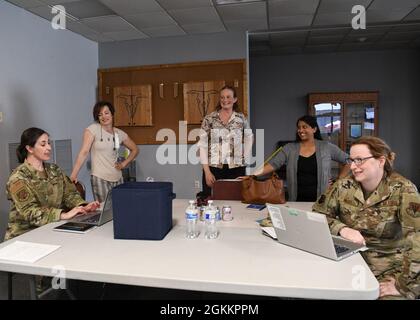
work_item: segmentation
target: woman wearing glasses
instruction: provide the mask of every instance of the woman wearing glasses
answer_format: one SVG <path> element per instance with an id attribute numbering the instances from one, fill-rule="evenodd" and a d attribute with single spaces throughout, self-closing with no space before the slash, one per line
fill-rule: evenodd
<path id="1" fill-rule="evenodd" d="M 262 172 L 257 175 L 265 175 L 279 169 L 282 165 L 286 164 L 286 178 L 288 190 L 288 201 L 304 201 L 313 202 L 326 190 L 330 183 L 331 179 L 331 161 L 335 161 L 345 165 L 348 155 L 336 146 L 322 139 L 317 121 L 315 117 L 309 115 L 305 115 L 298 119 L 296 123 L 296 141 L 285 145 L 282 150 L 265 165 Z M 349 172 L 348 166 L 344 166 L 340 173 L 341 177 Z"/>
<path id="2" fill-rule="evenodd" d="M 96 122 L 85 129 L 82 146 L 75 163 L 70 178 L 73 182 L 77 182 L 77 176 L 90 151 L 91 151 L 91 160 L 92 164 L 91 175 L 91 182 L 94 198 L 100 202 L 104 202 L 108 191 L 117 185 L 123 183 L 122 173 L 121 170 L 125 168 L 131 161 L 135 159 L 138 153 L 138 149 L 136 145 L 125 132 L 113 126 L 113 119 L 115 110 L 111 103 L 103 101 L 96 103 L 93 109 L 93 117 Z M 122 162 L 118 162 L 118 150 L 121 144 L 125 146 L 130 150 L 129 156 Z"/>
<path id="3" fill-rule="evenodd" d="M 420 197 L 415 185 L 405 178 L 393 171 L 393 163 L 395 155 L 384 141 L 375 137 L 362 137 L 352 144 L 348 161 L 351 165 L 352 175 L 337 181 L 325 194 L 321 196 L 313 206 L 313 210 L 327 215 L 330 228 L 332 234 L 341 236 L 354 242 L 366 244 L 370 250 L 361 253 L 380 283 L 380 298 L 399 298 L 420 299 L 420 284 L 419 280 L 420 266 Z"/>

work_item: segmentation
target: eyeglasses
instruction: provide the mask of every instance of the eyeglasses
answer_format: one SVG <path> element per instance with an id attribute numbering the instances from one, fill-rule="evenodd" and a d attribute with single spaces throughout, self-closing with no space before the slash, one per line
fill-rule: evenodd
<path id="1" fill-rule="evenodd" d="M 352 159 L 350 158 L 346 159 L 346 163 L 351 165 L 353 163 L 357 166 L 358 166 L 362 165 L 365 161 L 371 158 L 374 158 L 374 156 L 371 156 L 363 158 L 358 158 Z"/>

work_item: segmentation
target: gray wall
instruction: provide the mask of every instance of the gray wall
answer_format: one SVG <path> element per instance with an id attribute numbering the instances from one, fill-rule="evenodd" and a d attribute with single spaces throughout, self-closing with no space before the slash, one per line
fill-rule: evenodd
<path id="1" fill-rule="evenodd" d="M 41 127 L 49 132 L 52 139 L 72 139 L 73 159 L 80 148 L 83 130 L 91 121 L 91 109 L 96 97 L 96 92 L 98 60 L 98 48 L 97 44 L 67 30 L 53 30 L 49 22 L 43 19 L 3 1 L 0 1 L 0 111 L 4 113 L 4 120 L 0 125 L 0 238 L 2 238 L 8 220 L 9 203 L 5 194 L 5 185 L 9 175 L 8 156 L 8 142 L 19 142 L 22 131 L 31 126 Z M 88 184 L 88 174 L 85 169 L 80 176 L 81 180 Z"/>
<path id="2" fill-rule="evenodd" d="M 99 48 L 99 68 L 105 68 L 176 63 L 203 61 L 237 59 L 246 59 L 246 33 L 217 33 L 217 34 L 149 39 L 118 42 L 112 43 L 100 43 Z M 159 145 L 139 145 L 140 153 L 136 160 L 137 180 L 144 180 L 148 177 L 152 177 L 156 180 L 165 181 L 172 181 L 174 185 L 174 190 L 178 198 L 193 198 L 201 188 L 196 188 L 195 182 L 199 181 L 201 187 L 201 166 L 197 164 L 171 164 L 159 165 L 156 160 L 156 151 Z"/>
<path id="3" fill-rule="evenodd" d="M 246 33 L 233 33 L 222 33 L 160 38 L 102 43 L 99 44 L 99 64 L 100 68 L 108 68 L 147 65 L 181 63 L 186 62 L 237 59 L 246 58 Z"/>
<path id="4" fill-rule="evenodd" d="M 378 90 L 380 94 L 379 109 L 379 136 L 388 142 L 393 150 L 397 153 L 396 169 L 415 183 L 420 184 L 419 155 L 418 128 L 420 93 L 420 52 L 413 50 L 391 50 L 383 51 L 347 52 L 328 54 L 292 55 L 250 58 L 250 84 L 251 124 L 253 128 L 265 128 L 265 153 L 268 154 L 277 140 L 294 140 L 296 119 L 307 112 L 307 94 L 311 92 L 368 91 Z"/>

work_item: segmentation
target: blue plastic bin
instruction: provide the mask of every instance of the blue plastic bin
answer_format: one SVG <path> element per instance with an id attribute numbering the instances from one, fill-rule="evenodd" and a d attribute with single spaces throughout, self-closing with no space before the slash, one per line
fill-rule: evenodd
<path id="1" fill-rule="evenodd" d="M 126 182 L 112 189 L 114 239 L 156 240 L 162 240 L 172 228 L 172 201 L 176 196 L 173 192 L 173 184 L 170 182 Z"/>

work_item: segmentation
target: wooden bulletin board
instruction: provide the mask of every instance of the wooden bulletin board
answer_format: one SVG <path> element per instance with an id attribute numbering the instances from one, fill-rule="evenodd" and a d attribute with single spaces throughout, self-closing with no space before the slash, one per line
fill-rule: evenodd
<path id="1" fill-rule="evenodd" d="M 247 115 L 248 111 L 246 65 L 245 60 L 231 60 L 175 64 L 105 69 L 98 69 L 99 90 L 98 95 L 99 100 L 111 101 L 116 109 L 115 120 L 115 125 L 125 131 L 133 140 L 137 144 L 160 144 L 164 141 L 156 141 L 156 135 L 160 129 L 172 129 L 178 138 L 170 143 L 179 143 L 179 121 L 187 121 L 187 131 L 199 128 L 204 114 L 212 112 L 218 103 L 218 90 L 225 85 L 234 86 L 237 92 L 240 111 Z M 188 143 L 195 143 L 195 141 L 188 141 Z"/>

